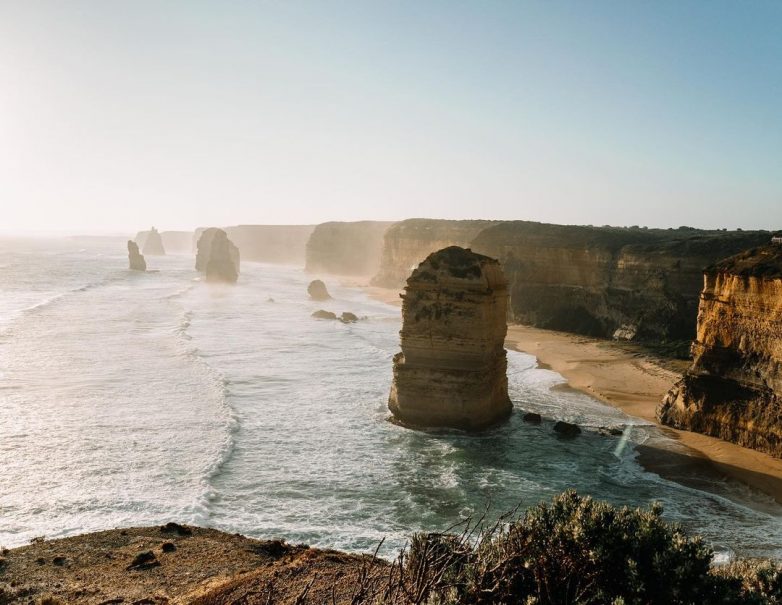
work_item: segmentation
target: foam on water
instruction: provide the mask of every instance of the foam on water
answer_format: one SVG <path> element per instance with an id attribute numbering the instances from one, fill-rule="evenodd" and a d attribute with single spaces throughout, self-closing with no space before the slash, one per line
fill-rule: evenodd
<path id="1" fill-rule="evenodd" d="M 391 379 L 391 358 L 398 349 L 399 311 L 328 280 L 334 300 L 316 304 L 305 297 L 309 277 L 297 268 L 244 263 L 238 285 L 222 286 L 200 282 L 189 257 L 154 258 L 155 273 L 138 274 L 127 271 L 123 240 L 114 247 L 39 243 L 19 253 L 18 246 L 2 255 L 10 261 L 0 269 L 1 306 L 7 331 L 0 341 L 0 456 L 6 462 L 0 478 L 0 544 L 19 545 L 37 535 L 60 536 L 117 526 L 151 524 L 174 520 L 202 524 L 259 537 L 282 536 L 292 541 L 352 550 L 371 550 L 385 537 L 384 553 L 390 555 L 416 530 L 445 530 L 465 515 L 495 514 L 534 504 L 570 487 L 623 506 L 663 502 L 667 517 L 706 537 L 724 555 L 782 555 L 780 508 L 751 489 L 729 482 L 710 482 L 707 492 L 661 479 L 639 467 L 637 446 L 666 439 L 656 428 L 566 387 L 559 374 L 539 368 L 531 355 L 509 352 L 509 387 L 516 410 L 508 423 L 480 437 L 445 431 L 415 432 L 388 423 L 386 402 Z M 588 429 L 575 441 L 559 440 L 551 430 L 555 418 L 575 422 Z M 311 319 L 317 308 L 353 312 L 368 319 L 352 324 Z M 595 431 L 606 425 L 625 428 L 626 446 Z M 521 422 L 521 411 L 537 411 L 546 418 L 540 427 Z M 35 313 L 18 312 L 38 300 Z"/>

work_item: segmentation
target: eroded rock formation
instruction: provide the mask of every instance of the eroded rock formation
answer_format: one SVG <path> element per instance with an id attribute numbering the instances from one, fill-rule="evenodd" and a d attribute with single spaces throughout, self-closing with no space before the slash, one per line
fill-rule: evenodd
<path id="1" fill-rule="evenodd" d="M 142 251 L 145 256 L 160 256 L 165 255 L 165 251 L 160 233 L 153 226 L 150 231 L 146 234 L 146 238 L 142 246 Z"/>
<path id="2" fill-rule="evenodd" d="M 404 424 L 422 427 L 449 427 L 467 430 L 478 430 L 497 423 L 509 415 L 512 407 L 507 388 L 505 339 L 507 306 L 507 283 L 497 260 L 458 247 L 452 246 L 431 254 L 413 272 L 407 281 L 403 296 L 401 342 L 401 352 L 394 357 L 393 382 L 389 399 L 389 408 L 395 417 Z"/>
<path id="3" fill-rule="evenodd" d="M 369 276 L 375 275 L 379 268 L 384 236 L 387 230 L 393 223 L 373 221 L 361 221 L 357 222 L 329 222 L 317 225 L 306 244 L 306 259 L 305 268 L 308 272 Z"/>
<path id="4" fill-rule="evenodd" d="M 139 271 L 146 271 L 146 263 L 144 257 L 139 251 L 138 245 L 132 240 L 128 240 L 127 245 L 129 261 L 129 266 L 130 270 Z"/>
<path id="5" fill-rule="evenodd" d="M 782 246 L 771 245 L 753 249 L 721 262 L 706 269 L 698 316 L 697 337 L 692 346 L 694 362 L 680 382 L 675 385 L 658 408 L 658 418 L 665 424 L 678 428 L 704 433 L 782 457 Z"/>
<path id="6" fill-rule="evenodd" d="M 314 300 L 321 301 L 328 300 L 332 298 L 329 293 L 324 282 L 320 280 L 313 280 L 308 286 L 307 291 L 309 296 Z"/>
<path id="7" fill-rule="evenodd" d="M 197 244 L 196 270 L 205 272 L 207 281 L 214 281 L 237 282 L 240 266 L 240 257 L 239 250 L 230 240 L 224 230 L 217 228 L 209 228 L 202 232 Z"/>

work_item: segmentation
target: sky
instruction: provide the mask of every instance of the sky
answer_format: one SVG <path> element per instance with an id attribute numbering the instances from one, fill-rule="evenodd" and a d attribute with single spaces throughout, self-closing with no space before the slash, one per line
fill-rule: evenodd
<path id="1" fill-rule="evenodd" d="M 411 217 L 518 219 L 570 224 L 782 228 L 782 2 L 775 0 L 600 0 L 556 1 L 364 0 L 88 1 L 0 0 L 0 231 L 132 232 L 153 224 L 162 229 L 188 229 L 203 225 L 318 223 L 329 220 L 398 220 Z"/>

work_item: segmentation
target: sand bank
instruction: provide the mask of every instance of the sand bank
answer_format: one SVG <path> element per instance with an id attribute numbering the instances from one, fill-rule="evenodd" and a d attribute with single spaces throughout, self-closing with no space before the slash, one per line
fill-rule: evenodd
<path id="1" fill-rule="evenodd" d="M 516 325 L 509 327 L 506 344 L 509 348 L 535 355 L 540 363 L 563 376 L 573 388 L 583 391 L 633 416 L 656 424 L 655 411 L 657 405 L 673 383 L 681 376 L 679 372 L 646 355 L 613 342 Z M 701 434 L 661 427 L 664 432 L 684 446 L 677 451 L 651 444 L 640 448 L 640 462 L 651 471 L 687 484 L 698 484 L 698 473 L 721 474 L 740 481 L 766 493 L 782 504 L 782 461 L 769 455 Z"/>

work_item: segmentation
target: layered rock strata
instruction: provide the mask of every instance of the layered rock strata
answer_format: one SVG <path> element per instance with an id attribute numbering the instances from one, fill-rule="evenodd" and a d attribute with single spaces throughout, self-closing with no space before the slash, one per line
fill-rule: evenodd
<path id="1" fill-rule="evenodd" d="M 209 228 L 202 232 L 197 244 L 196 270 L 205 272 L 207 281 L 214 281 L 237 282 L 240 268 L 240 255 L 239 250 L 230 240 L 224 230 L 216 228 Z"/>
<path id="2" fill-rule="evenodd" d="M 128 240 L 127 245 L 129 261 L 129 269 L 136 271 L 146 271 L 146 263 L 144 257 L 139 251 L 138 245 L 132 240 Z"/>
<path id="3" fill-rule="evenodd" d="M 142 246 L 142 251 L 145 256 L 161 256 L 166 254 L 160 233 L 153 226 L 150 231 L 147 233 L 146 238 Z"/>
<path id="4" fill-rule="evenodd" d="M 782 246 L 772 245 L 753 249 L 716 264 L 706 270 L 698 315 L 697 336 L 692 346 L 693 364 L 682 380 L 673 387 L 657 410 L 659 420 L 663 423 L 678 428 L 704 433 L 771 454 L 782 458 Z"/>
<path id="5" fill-rule="evenodd" d="M 361 221 L 357 222 L 329 222 L 317 225 L 307 241 L 305 269 L 310 272 L 350 275 L 372 276 L 379 270 L 384 234 L 393 223 L 372 221 Z"/>
<path id="6" fill-rule="evenodd" d="M 448 427 L 466 430 L 478 430 L 495 424 L 509 416 L 512 407 L 507 388 L 505 339 L 508 292 L 507 282 L 497 260 L 454 246 L 431 254 L 415 269 L 409 278 L 403 295 L 401 342 L 401 352 L 394 357 L 392 386 L 388 405 L 395 418 L 403 424 L 419 427 Z"/>

